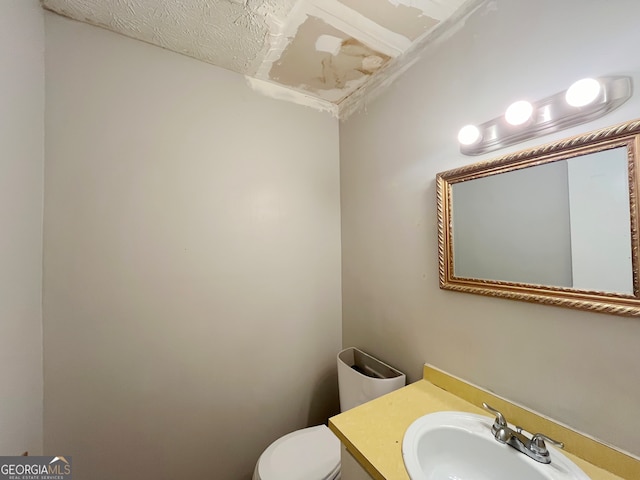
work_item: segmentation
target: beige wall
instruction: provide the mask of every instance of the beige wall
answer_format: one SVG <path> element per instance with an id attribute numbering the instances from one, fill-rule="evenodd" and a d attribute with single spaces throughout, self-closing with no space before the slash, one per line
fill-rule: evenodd
<path id="1" fill-rule="evenodd" d="M 637 94 L 620 109 L 592 123 L 477 158 L 461 156 L 455 139 L 459 128 L 468 123 L 480 123 L 500 115 L 508 104 L 524 96 L 535 100 L 557 92 L 583 76 L 632 73 L 636 87 L 640 84 L 640 58 L 634 50 L 640 42 L 640 30 L 637 26 L 640 4 L 635 1 L 596 2 L 515 0 L 508 2 L 488 2 L 467 20 L 465 27 L 442 41 L 364 111 L 340 124 L 343 270 L 343 343 L 360 347 L 408 373 L 411 381 L 421 377 L 421 364 L 425 361 L 639 455 L 640 419 L 640 320 L 439 290 L 438 283 L 435 173 L 534 145 L 638 117 L 640 98 Z"/>
<path id="2" fill-rule="evenodd" d="M 37 0 L 2 0 L 0 4 L 0 449 L 0 455 L 16 455 L 26 450 L 38 455 L 42 450 L 42 310 L 41 304 L 42 262 L 42 210 L 43 192 L 44 38 L 43 15 Z"/>
<path id="3" fill-rule="evenodd" d="M 90 26 L 46 14 L 47 51 L 45 217 L 44 225 L 45 451 L 73 456 L 76 476 L 88 480 L 182 478 L 249 479 L 258 456 L 268 444 L 286 432 L 323 421 L 337 408 L 335 355 L 341 344 L 341 321 L 338 122 L 326 114 L 261 96 L 248 89 L 242 76 Z"/>

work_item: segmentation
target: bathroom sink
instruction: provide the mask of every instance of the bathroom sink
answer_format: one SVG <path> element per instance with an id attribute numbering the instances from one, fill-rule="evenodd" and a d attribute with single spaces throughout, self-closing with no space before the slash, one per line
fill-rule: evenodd
<path id="1" fill-rule="evenodd" d="M 509 446 L 496 441 L 491 431 L 493 419 L 482 415 L 460 412 L 437 412 L 419 418 L 412 423 L 405 433 L 402 446 L 402 453 L 405 466 L 412 480 L 589 480 L 588 476 L 558 450 L 550 447 L 551 464 L 540 463 Z"/>

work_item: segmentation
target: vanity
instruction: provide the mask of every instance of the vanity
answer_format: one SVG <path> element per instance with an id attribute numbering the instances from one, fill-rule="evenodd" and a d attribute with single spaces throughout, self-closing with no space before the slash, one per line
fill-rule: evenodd
<path id="1" fill-rule="evenodd" d="M 328 426 L 342 442 L 342 480 L 409 480 L 402 453 L 402 445 L 405 432 L 416 419 L 435 412 L 452 411 L 486 415 L 490 425 L 494 417 L 479 406 L 485 402 L 500 410 L 510 422 L 520 425 L 528 432 L 540 432 L 565 443 L 563 454 L 593 480 L 637 480 L 640 476 L 640 460 L 519 406 L 480 388 L 448 374 L 430 365 L 425 365 L 422 380 L 331 418 Z"/>

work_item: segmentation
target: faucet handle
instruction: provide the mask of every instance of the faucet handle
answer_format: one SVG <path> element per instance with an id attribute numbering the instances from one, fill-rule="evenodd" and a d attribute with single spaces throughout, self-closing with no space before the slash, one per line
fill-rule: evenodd
<path id="1" fill-rule="evenodd" d="M 501 412 L 485 403 L 483 403 L 483 408 L 496 416 L 492 429 L 494 433 L 501 428 L 507 427 L 507 422 L 505 418 Z"/>
<path id="2" fill-rule="evenodd" d="M 532 437 L 530 441 L 529 447 L 531 451 L 541 456 L 548 456 L 549 454 L 548 450 L 546 446 L 545 442 L 547 442 L 558 448 L 564 448 L 564 443 L 555 440 L 545 435 L 540 433 L 535 433 Z"/>

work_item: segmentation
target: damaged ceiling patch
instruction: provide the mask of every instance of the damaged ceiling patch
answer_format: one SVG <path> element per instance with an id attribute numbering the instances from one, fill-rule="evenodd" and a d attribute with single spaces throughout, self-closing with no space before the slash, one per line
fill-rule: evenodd
<path id="1" fill-rule="evenodd" d="M 445 1 L 439 0 L 388 0 L 388 2 L 395 6 L 399 6 L 403 5 L 409 7 L 419 9 L 426 15 L 435 19 L 440 22 L 446 20 L 464 4 L 467 3 L 466 0 L 449 0 Z"/>
<path id="2" fill-rule="evenodd" d="M 309 91 L 326 100 L 337 103 L 365 81 L 373 73 L 391 58 L 374 50 L 330 25 L 318 18 L 310 16 L 299 28 L 297 34 L 289 44 L 278 61 L 273 64 L 269 74 L 271 80 L 300 90 Z M 318 45 L 325 48 L 317 49 Z"/>
<path id="3" fill-rule="evenodd" d="M 342 45 L 343 39 L 334 36 L 328 35 L 320 35 L 316 41 L 315 47 L 317 51 L 330 53 L 333 55 L 337 55 L 339 52 Z"/>
<path id="4" fill-rule="evenodd" d="M 365 2 L 361 0 L 339 0 L 340 2 L 364 15 L 380 25 L 411 40 L 416 39 L 437 25 L 439 21 L 432 17 L 424 13 L 424 11 L 416 7 L 404 5 L 400 3 L 394 4 L 387 0 L 369 0 Z"/>

